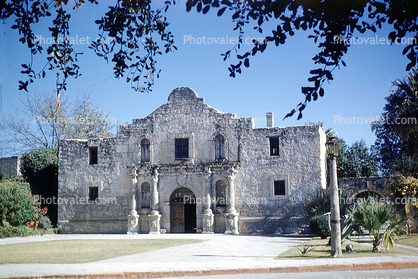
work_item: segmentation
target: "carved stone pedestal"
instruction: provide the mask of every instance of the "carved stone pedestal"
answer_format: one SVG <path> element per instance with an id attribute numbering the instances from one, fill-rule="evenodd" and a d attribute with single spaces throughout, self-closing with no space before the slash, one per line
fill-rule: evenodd
<path id="1" fill-rule="evenodd" d="M 127 234 L 138 234 L 139 230 L 139 224 L 138 220 L 139 216 L 136 211 L 131 211 L 129 215 L 128 216 L 128 227 Z"/>
<path id="2" fill-rule="evenodd" d="M 206 209 L 204 212 L 203 216 L 202 214 L 203 229 L 202 233 L 207 234 L 213 234 L 214 232 L 214 227 L 213 229 L 214 221 L 214 216 L 211 210 Z"/>
<path id="3" fill-rule="evenodd" d="M 225 234 L 232 234 L 237 235 L 239 234 L 238 227 L 238 218 L 239 214 L 236 212 L 229 212 L 225 214 L 226 225 L 226 229 Z"/>
<path id="4" fill-rule="evenodd" d="M 160 234 L 160 219 L 162 215 L 157 211 L 153 211 L 149 216 L 149 225 L 150 229 L 149 234 Z"/>

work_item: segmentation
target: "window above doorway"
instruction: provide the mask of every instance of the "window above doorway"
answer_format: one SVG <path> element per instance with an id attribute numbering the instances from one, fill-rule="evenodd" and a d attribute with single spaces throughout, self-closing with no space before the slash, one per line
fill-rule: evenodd
<path id="1" fill-rule="evenodd" d="M 187 138 L 178 138 L 176 139 L 175 140 L 175 159 L 188 159 L 189 157 L 189 139 Z"/>
<path id="2" fill-rule="evenodd" d="M 150 141 L 148 139 L 144 138 L 141 142 L 141 163 L 150 162 Z"/>
<path id="3" fill-rule="evenodd" d="M 219 134 L 215 137 L 215 160 L 221 160 L 225 159 L 225 140 L 223 136 Z"/>

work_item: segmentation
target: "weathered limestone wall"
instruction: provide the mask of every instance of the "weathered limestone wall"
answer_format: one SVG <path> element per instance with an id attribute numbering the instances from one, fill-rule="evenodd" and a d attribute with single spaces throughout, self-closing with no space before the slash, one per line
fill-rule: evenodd
<path id="1" fill-rule="evenodd" d="M 307 126 L 280 128 L 256 129 L 247 133 L 242 139 L 242 150 L 240 158 L 241 164 L 240 177 L 237 195 L 240 199 L 238 210 L 240 214 L 240 233 L 304 233 L 307 228 L 303 210 L 303 203 L 306 198 L 323 187 L 323 178 L 325 165 L 324 154 L 321 149 L 322 128 L 315 126 Z M 270 156 L 269 137 L 279 137 L 280 143 L 279 156 Z M 285 180 L 286 196 L 274 196 L 274 180 Z"/>
<path id="2" fill-rule="evenodd" d="M 22 158 L 18 156 L 14 156 L 12 157 L 6 157 L 0 158 L 0 177 L 7 175 L 10 176 L 21 176 L 22 174 L 21 172 Z"/>
<path id="3" fill-rule="evenodd" d="M 168 104 L 162 106 L 156 110 L 146 118 L 138 119 L 134 119 L 132 124 L 122 125 L 118 126 L 118 131 L 117 138 L 121 137 L 130 138 L 129 144 L 128 148 L 132 155 L 129 159 L 131 164 L 137 164 L 140 160 L 140 142 L 145 138 L 151 142 L 151 162 L 155 164 L 180 164 L 184 163 L 193 164 L 213 162 L 215 158 L 214 147 L 214 139 L 217 134 L 223 135 L 225 139 L 226 153 L 226 159 L 229 161 L 238 161 L 238 135 L 239 131 L 243 125 L 247 126 L 252 125 L 250 118 L 236 118 L 235 114 L 227 113 L 222 113 L 204 103 L 203 98 L 197 98 L 197 95 L 189 95 L 187 99 L 183 98 L 176 99 L 170 98 Z M 176 138 L 189 138 L 190 143 L 189 160 L 176 160 L 174 151 Z"/>
<path id="4" fill-rule="evenodd" d="M 58 210 L 59 214 L 58 221 L 61 226 L 64 233 L 126 233 L 128 206 L 128 190 L 126 186 L 131 182 L 126 178 L 126 168 L 120 158 L 115 152 L 115 139 L 91 139 L 89 140 L 61 140 L 59 151 L 59 169 Z M 98 164 L 94 165 L 89 165 L 89 146 L 98 146 Z M 89 201 L 88 192 L 90 187 L 98 187 L 99 191 L 99 197 L 97 201 Z"/>

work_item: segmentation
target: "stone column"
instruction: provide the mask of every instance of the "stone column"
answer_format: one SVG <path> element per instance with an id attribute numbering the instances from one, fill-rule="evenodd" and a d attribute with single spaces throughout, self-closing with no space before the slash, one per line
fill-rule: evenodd
<path id="1" fill-rule="evenodd" d="M 212 184 L 211 186 L 211 190 L 212 206 L 213 212 L 217 213 L 216 209 L 217 211 L 216 204 L 216 198 L 217 200 L 216 193 L 216 184 Z"/>
<path id="2" fill-rule="evenodd" d="M 235 207 L 235 176 L 236 172 L 233 167 L 232 169 L 228 171 L 228 179 L 229 183 L 228 188 L 228 207 L 226 215 L 225 213 L 226 225 L 226 229 L 225 234 L 239 234 L 238 229 L 238 214 Z"/>
<path id="3" fill-rule="evenodd" d="M 136 170 L 131 168 L 130 173 L 130 177 L 132 182 L 131 193 L 130 211 L 128 217 L 128 229 L 127 234 L 137 234 L 139 231 L 139 225 L 138 220 L 139 216 L 136 209 L 136 202 L 137 182 L 137 177 Z"/>
<path id="4" fill-rule="evenodd" d="M 152 176 L 151 195 L 151 206 L 152 212 L 157 213 L 158 213 L 159 194 L 158 191 L 158 175 L 159 177 L 158 171 L 156 168 Z"/>
<path id="5" fill-rule="evenodd" d="M 236 213 L 235 204 L 235 172 L 233 169 L 228 172 L 228 179 L 229 183 L 228 188 L 228 208 L 227 213 Z"/>
<path id="6" fill-rule="evenodd" d="M 152 177 L 151 194 L 151 213 L 149 216 L 149 220 L 150 234 L 159 234 L 160 232 L 160 223 L 161 215 L 158 210 L 159 203 L 158 184 L 158 176 L 159 176 L 157 167 L 153 171 Z"/>
<path id="7" fill-rule="evenodd" d="M 202 215 L 203 229 L 202 233 L 204 233 L 208 234 L 213 233 L 214 217 L 214 216 L 210 207 L 211 207 L 211 197 L 210 193 L 211 189 L 211 175 L 212 173 L 209 168 L 208 168 L 205 173 L 206 187 L 207 194 L 206 195 L 206 209 L 205 209 L 203 214 Z"/>

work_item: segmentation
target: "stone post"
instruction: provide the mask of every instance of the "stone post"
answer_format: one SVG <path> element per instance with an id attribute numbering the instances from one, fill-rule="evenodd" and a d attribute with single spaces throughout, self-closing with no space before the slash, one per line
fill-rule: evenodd
<path id="1" fill-rule="evenodd" d="M 228 209 L 226 215 L 225 213 L 226 225 L 226 229 L 225 234 L 239 234 L 238 229 L 238 214 L 235 207 L 235 175 L 236 171 L 232 167 L 228 172 L 228 179 L 229 183 L 228 188 Z"/>
<path id="2" fill-rule="evenodd" d="M 158 184 L 158 176 L 159 176 L 157 167 L 155 168 L 152 175 L 151 196 L 151 213 L 149 216 L 149 220 L 150 234 L 159 234 L 160 232 L 160 221 L 161 215 L 158 210 L 159 203 Z"/>
<path id="3" fill-rule="evenodd" d="M 206 209 L 205 209 L 203 214 L 202 215 L 203 229 L 202 233 L 204 233 L 208 234 L 213 233 L 214 217 L 214 216 L 210 207 L 211 207 L 211 197 L 210 193 L 211 189 L 211 176 L 212 172 L 208 168 L 205 173 L 205 178 L 207 186 L 206 189 L 207 189 L 206 200 Z"/>
<path id="4" fill-rule="evenodd" d="M 128 217 L 128 229 L 127 234 L 137 234 L 139 231 L 139 225 L 138 220 L 139 216 L 136 209 L 136 202 L 137 182 L 137 177 L 136 170 L 131 168 L 130 172 L 130 176 L 132 183 L 131 194 L 130 211 Z"/>

